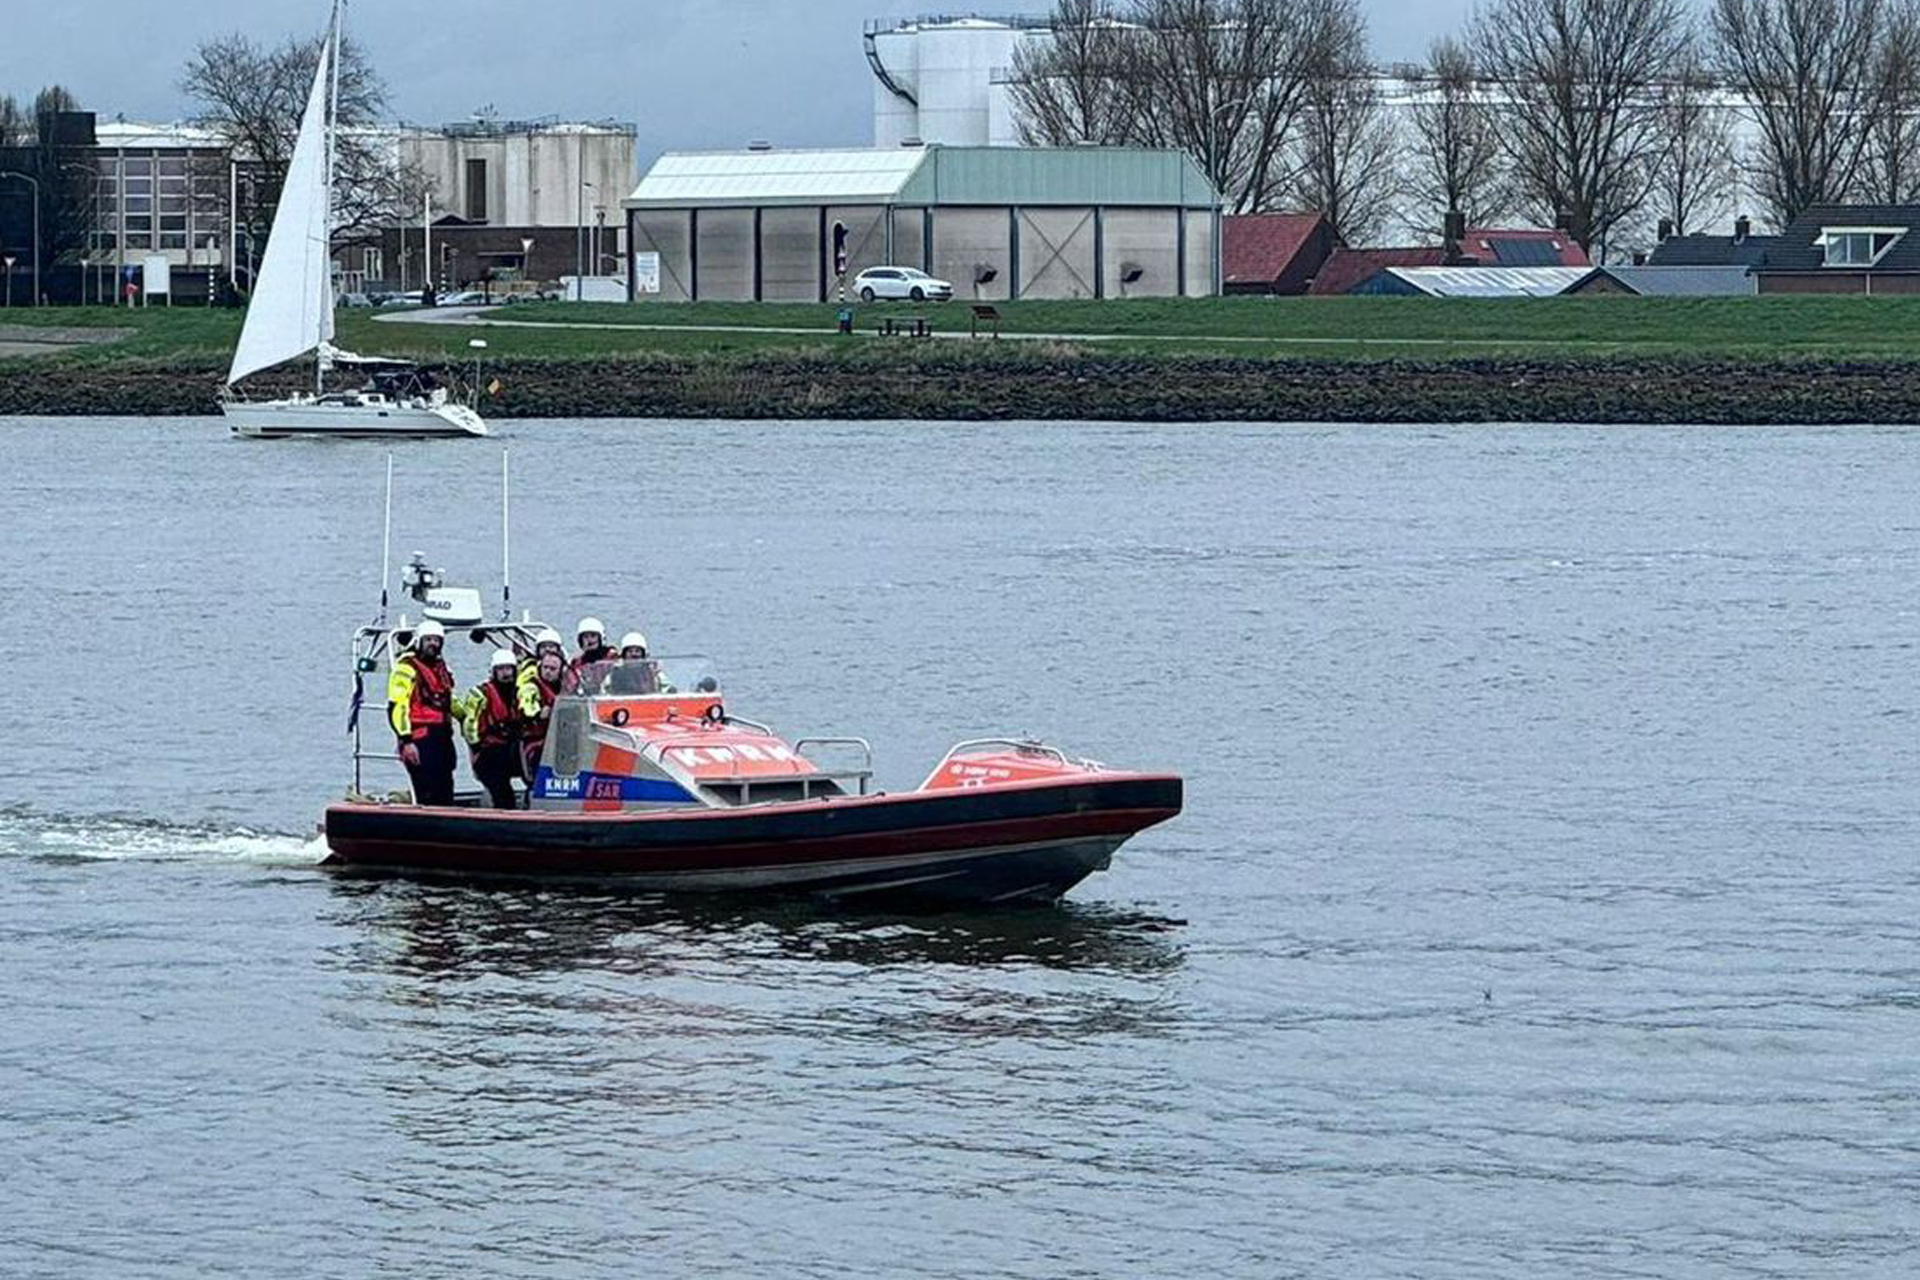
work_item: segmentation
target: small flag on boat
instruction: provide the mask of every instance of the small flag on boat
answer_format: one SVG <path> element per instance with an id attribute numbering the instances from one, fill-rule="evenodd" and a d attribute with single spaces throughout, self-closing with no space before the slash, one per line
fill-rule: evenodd
<path id="1" fill-rule="evenodd" d="M 497 398 L 500 394 L 503 388 L 503 383 L 497 378 L 490 381 L 487 389 L 489 395 Z"/>

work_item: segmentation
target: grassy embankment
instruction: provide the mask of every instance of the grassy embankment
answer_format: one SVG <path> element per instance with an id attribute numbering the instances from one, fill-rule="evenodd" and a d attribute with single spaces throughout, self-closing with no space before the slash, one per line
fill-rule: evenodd
<path id="1" fill-rule="evenodd" d="M 1054 335 L 1079 348 L 1171 355 L 1198 352 L 1254 358 L 1280 356 L 1441 359 L 1450 357 L 1639 355 L 1680 357 L 1902 359 L 1920 358 L 1920 298 L 1795 297 L 1678 299 L 1590 298 L 1512 299 L 1315 298 L 1313 299 L 1226 298 L 999 302 L 1005 335 Z M 338 318 L 339 342 L 349 348 L 432 358 L 466 358 L 468 338 L 482 335 L 490 344 L 489 358 L 595 356 L 652 353 L 686 355 L 808 348 L 843 351 L 854 344 L 834 332 L 836 305 L 716 303 L 638 305 L 553 303 L 487 310 L 486 319 L 514 323 L 480 327 L 375 322 L 373 310 L 343 309 Z M 228 354 L 237 332 L 240 313 L 199 309 L 18 308 L 0 312 L 0 324 L 131 327 L 139 332 L 124 341 L 62 357 L 89 362 Z M 926 314 L 941 333 L 965 334 L 969 315 L 964 304 L 854 306 L 862 344 L 880 316 Z M 885 346 L 897 351 L 913 344 L 896 339 Z"/>
<path id="2" fill-rule="evenodd" d="M 508 389 L 488 410 L 501 416 L 596 415 L 1260 418 L 1666 421 L 1920 421 L 1920 298 L 1589 299 L 1252 298 L 999 303 L 1005 335 L 1048 335 L 1047 341 L 878 340 L 868 335 L 882 314 L 927 314 L 942 333 L 965 333 L 969 315 L 964 304 L 856 306 L 860 337 L 833 332 L 835 305 L 702 303 L 689 305 L 539 304 L 489 310 L 485 327 L 377 321 L 369 310 L 342 310 L 336 339 L 345 347 L 466 367 L 469 338 L 485 337 L 489 364 Z M 0 324 L 99 325 L 134 329 L 124 340 L 30 360 L 0 361 L 0 412 L 206 412 L 238 329 L 238 312 L 52 308 L 0 312 Z"/>

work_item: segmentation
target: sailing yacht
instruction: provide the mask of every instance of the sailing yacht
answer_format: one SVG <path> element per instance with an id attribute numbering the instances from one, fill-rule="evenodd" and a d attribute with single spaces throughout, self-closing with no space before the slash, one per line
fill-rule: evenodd
<path id="1" fill-rule="evenodd" d="M 323 45 L 253 292 L 223 393 L 222 410 L 235 437 L 486 436 L 488 427 L 473 408 L 458 402 L 410 362 L 358 356 L 334 346 L 334 307 L 330 245 L 334 136 L 334 109 L 341 24 L 339 0 L 335 2 L 327 41 Z M 244 377 L 310 353 L 315 355 L 314 391 L 271 400 L 247 400 L 233 389 Z M 361 380 L 357 389 L 328 388 L 328 374 L 353 369 Z"/>

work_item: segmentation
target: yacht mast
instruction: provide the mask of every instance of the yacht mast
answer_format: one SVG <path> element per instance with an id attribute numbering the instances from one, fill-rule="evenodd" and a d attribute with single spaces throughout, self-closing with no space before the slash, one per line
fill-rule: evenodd
<path id="1" fill-rule="evenodd" d="M 331 314 L 334 303 L 332 284 L 332 205 L 335 164 L 335 135 L 340 75 L 340 38 L 342 19 L 342 0 L 334 0 L 329 31 L 330 79 L 325 135 L 325 176 L 322 197 L 321 225 L 324 239 L 322 255 L 325 281 L 322 293 L 325 311 L 322 323 L 327 335 L 316 347 L 316 394 L 324 393 L 324 374 L 332 328 Z"/>

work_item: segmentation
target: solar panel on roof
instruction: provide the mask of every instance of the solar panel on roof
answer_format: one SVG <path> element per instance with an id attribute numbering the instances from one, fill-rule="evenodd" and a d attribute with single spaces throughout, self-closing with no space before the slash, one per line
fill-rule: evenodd
<path id="1" fill-rule="evenodd" d="M 1494 237 L 1491 244 L 1497 264 L 1501 266 L 1524 267 L 1561 265 L 1560 254 L 1552 242 L 1546 240 Z"/>

